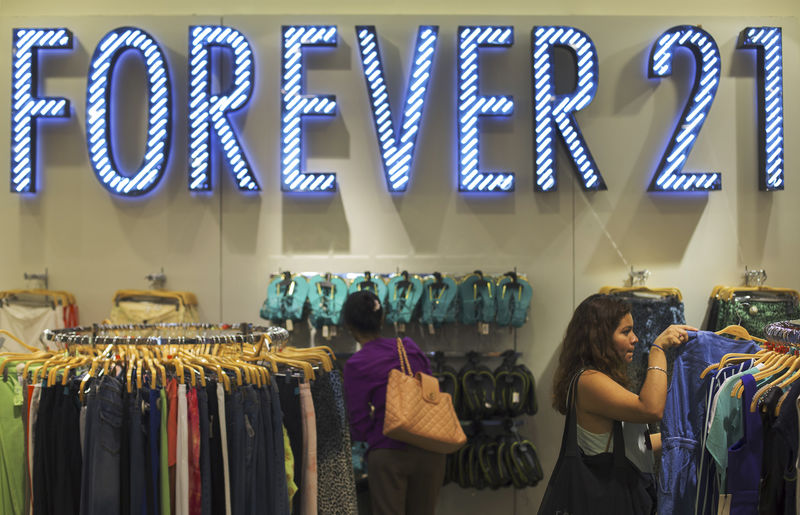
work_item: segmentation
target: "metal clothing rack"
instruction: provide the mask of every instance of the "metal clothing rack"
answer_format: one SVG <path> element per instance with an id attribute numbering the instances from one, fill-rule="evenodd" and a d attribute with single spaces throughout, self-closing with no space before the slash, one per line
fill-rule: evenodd
<path id="1" fill-rule="evenodd" d="M 166 323 L 164 324 L 129 324 L 107 325 L 97 324 L 79 327 L 44 331 L 44 337 L 49 341 L 66 345 L 179 345 L 216 344 L 255 344 L 264 336 L 270 345 L 285 343 L 289 336 L 285 328 L 257 326 L 248 323 L 232 324 L 186 323 Z M 144 336 L 103 334 L 110 332 L 124 332 L 151 331 L 163 333 Z M 190 332 L 203 332 L 216 331 L 220 334 L 193 334 L 188 336 L 171 334 L 179 331 Z"/>

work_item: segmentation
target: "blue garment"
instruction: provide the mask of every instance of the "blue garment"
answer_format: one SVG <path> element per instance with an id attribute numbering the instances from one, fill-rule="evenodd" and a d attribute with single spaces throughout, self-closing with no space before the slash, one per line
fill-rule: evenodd
<path id="1" fill-rule="evenodd" d="M 142 425 L 142 412 L 140 395 L 149 401 L 149 391 L 142 391 L 127 395 L 129 420 L 129 441 L 122 444 L 129 445 L 130 460 L 129 483 L 122 487 L 129 487 L 129 507 L 131 515 L 140 515 L 146 512 L 147 499 L 146 490 L 147 472 L 145 458 L 146 431 Z"/>
<path id="2" fill-rule="evenodd" d="M 87 404 L 85 439 L 81 489 L 81 498 L 80 509 L 81 515 L 112 515 L 120 513 L 120 460 L 121 430 L 123 415 L 122 385 L 119 379 L 106 375 L 101 378 L 98 385 L 90 392 Z"/>
<path id="3" fill-rule="evenodd" d="M 228 458 L 230 474 L 231 510 L 232 515 L 242 515 L 246 514 L 247 498 L 246 478 L 247 466 L 247 430 L 245 426 L 244 401 L 244 387 L 239 387 L 225 395 L 225 409 L 228 451 Z"/>
<path id="4" fill-rule="evenodd" d="M 728 454 L 727 491 L 732 495 L 730 511 L 730 515 L 749 515 L 758 511 L 759 486 L 761 474 L 761 467 L 763 443 L 761 418 L 758 413 L 751 412 L 750 406 L 757 389 L 756 382 L 752 375 L 747 374 L 741 378 L 744 388 L 744 394 L 742 398 L 742 422 L 745 436 L 731 447 Z"/>
<path id="5" fill-rule="evenodd" d="M 701 514 L 716 515 L 718 495 L 719 491 L 713 458 L 706 448 L 707 430 L 710 423 L 710 411 L 712 403 L 723 383 L 730 377 L 753 367 L 754 360 L 750 359 L 743 362 L 728 366 L 720 370 L 710 372 L 713 378 L 707 392 L 704 428 L 707 428 L 702 434 L 701 444 L 702 454 L 698 469 L 698 496 L 695 513 Z"/>
<path id="6" fill-rule="evenodd" d="M 662 423 L 662 455 L 658 497 L 658 513 L 693 514 L 697 491 L 697 467 L 703 451 L 700 444 L 704 429 L 707 391 L 713 377 L 700 378 L 700 374 L 708 365 L 719 362 L 724 355 L 730 353 L 755 353 L 760 347 L 752 341 L 733 340 L 710 332 L 691 332 L 689 341 L 678 348 L 673 375 L 669 384 Z"/>
<path id="7" fill-rule="evenodd" d="M 202 493 L 201 498 L 202 515 L 212 515 L 212 486 L 211 469 L 210 440 L 210 430 L 208 400 L 208 394 L 205 388 L 199 387 L 197 389 L 198 408 L 200 421 L 200 460 Z"/>

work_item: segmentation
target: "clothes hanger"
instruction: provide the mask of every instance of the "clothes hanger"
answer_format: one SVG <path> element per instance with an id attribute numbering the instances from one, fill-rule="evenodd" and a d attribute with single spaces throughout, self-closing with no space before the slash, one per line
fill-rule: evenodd
<path id="1" fill-rule="evenodd" d="M 645 286 L 632 286 L 614 287 L 609 286 L 601 288 L 600 293 L 607 294 L 629 293 L 638 294 L 636 293 L 655 295 L 661 297 L 676 297 L 678 301 L 682 301 L 682 294 L 678 288 L 652 288 Z"/>
<path id="2" fill-rule="evenodd" d="M 722 288 L 719 292 L 719 297 L 721 300 L 728 301 L 732 300 L 734 297 L 740 293 L 746 293 L 750 292 L 755 293 L 762 293 L 780 295 L 791 297 L 800 302 L 800 294 L 797 290 L 785 288 L 778 288 L 766 286 L 740 286 L 738 287 L 728 287 Z"/>
<path id="3" fill-rule="evenodd" d="M 17 336 L 6 330 L 0 329 L 0 335 L 6 336 L 20 345 L 25 348 L 29 350 L 34 353 L 42 350 L 26 344 L 19 338 Z M 0 353 L 0 356 L 5 355 L 5 353 Z"/>
<path id="4" fill-rule="evenodd" d="M 788 354 L 779 355 L 778 359 L 773 362 L 752 376 L 757 382 L 763 379 L 768 378 L 784 369 L 784 368 L 790 364 L 790 360 L 794 359 L 795 356 Z M 731 396 L 741 399 L 744 392 L 743 382 L 739 381 L 732 389 Z"/>

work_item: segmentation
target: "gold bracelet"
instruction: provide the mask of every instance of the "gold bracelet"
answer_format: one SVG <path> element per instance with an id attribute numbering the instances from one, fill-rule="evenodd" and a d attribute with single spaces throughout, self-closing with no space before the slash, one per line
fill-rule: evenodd
<path id="1" fill-rule="evenodd" d="M 646 369 L 649 371 L 650 370 L 657 370 L 663 372 L 666 376 L 667 374 L 667 370 L 664 369 L 664 368 L 656 366 L 650 366 Z"/>

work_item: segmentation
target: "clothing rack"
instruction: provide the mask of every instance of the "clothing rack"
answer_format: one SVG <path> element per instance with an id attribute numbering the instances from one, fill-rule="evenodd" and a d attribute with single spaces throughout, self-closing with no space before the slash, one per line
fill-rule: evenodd
<path id="1" fill-rule="evenodd" d="M 189 345 L 206 344 L 242 343 L 255 344 L 264 336 L 270 345 L 285 343 L 288 339 L 288 333 L 284 328 L 256 326 L 248 323 L 232 324 L 184 323 L 181 324 L 170 323 L 166 324 L 129 324 L 107 325 L 96 324 L 89 326 L 44 331 L 44 335 L 47 340 L 68 345 Z M 124 336 L 101 334 L 105 332 L 124 331 L 153 331 L 174 332 L 179 330 L 190 331 L 235 331 L 237 332 L 212 335 L 207 334 L 187 336 L 166 335 Z"/>

